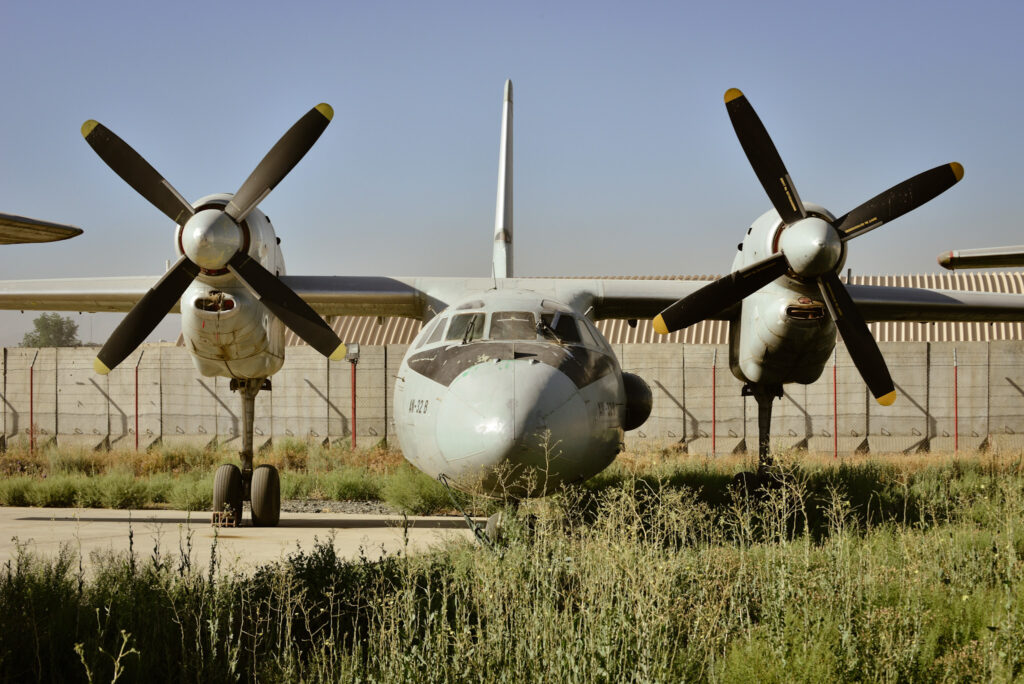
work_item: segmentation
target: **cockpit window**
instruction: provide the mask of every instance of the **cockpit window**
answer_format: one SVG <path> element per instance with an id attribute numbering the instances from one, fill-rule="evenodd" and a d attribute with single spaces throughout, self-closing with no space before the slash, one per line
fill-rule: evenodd
<path id="1" fill-rule="evenodd" d="M 592 328 L 592 324 L 587 319 L 583 318 L 579 320 L 579 324 L 582 340 L 584 345 L 597 349 L 603 349 L 602 345 L 598 342 L 596 337 L 597 331 Z"/>
<path id="2" fill-rule="evenodd" d="M 423 339 L 419 346 L 436 342 L 440 339 L 443 332 L 445 318 L 441 317 L 436 317 L 428 326 L 428 331 L 424 334 Z"/>
<path id="3" fill-rule="evenodd" d="M 535 318 L 533 312 L 517 311 L 492 313 L 490 333 L 490 340 L 535 340 L 537 335 Z"/>
<path id="4" fill-rule="evenodd" d="M 485 317 L 485 313 L 466 313 L 453 316 L 445 339 L 467 342 L 482 338 L 484 331 Z"/>
<path id="5" fill-rule="evenodd" d="M 580 343 L 581 340 L 577 324 L 571 314 L 558 312 L 560 313 L 547 313 L 541 314 L 541 321 L 542 333 L 555 338 L 564 343 Z"/>

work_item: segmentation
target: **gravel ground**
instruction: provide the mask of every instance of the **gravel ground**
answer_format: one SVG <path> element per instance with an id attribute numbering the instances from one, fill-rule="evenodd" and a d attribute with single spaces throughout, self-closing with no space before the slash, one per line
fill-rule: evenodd
<path id="1" fill-rule="evenodd" d="M 281 500 L 281 512 L 318 513 L 375 514 L 392 515 L 400 515 L 400 511 L 383 502 L 377 501 L 342 501 L 307 499 Z"/>

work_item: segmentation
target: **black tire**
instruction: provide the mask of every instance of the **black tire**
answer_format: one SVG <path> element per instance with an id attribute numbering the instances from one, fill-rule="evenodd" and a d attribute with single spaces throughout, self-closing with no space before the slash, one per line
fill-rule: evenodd
<path id="1" fill-rule="evenodd" d="M 243 485 L 241 471 L 237 466 L 230 464 L 224 464 L 217 469 L 214 480 L 213 503 L 214 525 L 237 527 L 241 525 L 242 517 L 242 505 Z"/>
<path id="2" fill-rule="evenodd" d="M 273 465 L 260 465 L 253 472 L 251 484 L 251 508 L 253 526 L 276 526 L 280 518 L 280 481 L 278 472 Z"/>

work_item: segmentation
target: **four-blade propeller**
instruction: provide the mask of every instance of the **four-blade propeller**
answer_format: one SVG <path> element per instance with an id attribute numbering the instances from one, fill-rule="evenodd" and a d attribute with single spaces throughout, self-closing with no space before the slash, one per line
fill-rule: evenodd
<path id="1" fill-rule="evenodd" d="M 238 226 L 306 154 L 329 124 L 334 112 L 328 104 L 321 103 L 309 111 L 290 128 L 264 157 L 222 211 L 210 210 L 199 212 L 135 150 L 104 126 L 91 119 L 82 126 L 83 137 L 109 167 L 153 205 L 183 228 L 185 253 L 124 318 L 101 349 L 94 362 L 95 371 L 107 374 L 135 350 L 173 307 L 202 269 L 213 271 L 228 269 L 286 325 L 318 351 L 334 360 L 345 357 L 346 349 L 334 332 L 312 308 L 277 277 L 244 251 Z"/>
<path id="2" fill-rule="evenodd" d="M 882 405 L 890 405 L 895 399 L 894 385 L 878 346 L 836 272 L 842 258 L 843 243 L 895 219 L 939 195 L 963 177 L 963 167 L 955 162 L 928 170 L 885 191 L 831 223 L 808 213 L 767 130 L 742 92 L 734 88 L 724 93 L 725 105 L 742 148 L 782 222 L 778 253 L 717 280 L 666 308 L 652 321 L 656 331 L 663 334 L 684 328 L 719 313 L 787 273 L 816 283 L 853 360 L 873 395 Z"/>

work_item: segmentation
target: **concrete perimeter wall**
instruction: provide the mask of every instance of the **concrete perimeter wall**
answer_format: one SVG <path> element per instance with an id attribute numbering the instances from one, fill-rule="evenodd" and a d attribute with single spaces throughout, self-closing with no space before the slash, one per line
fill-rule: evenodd
<path id="1" fill-rule="evenodd" d="M 772 430 L 775 448 L 799 448 L 822 452 L 953 450 L 956 441 L 960 449 L 1024 449 L 1024 342 L 996 341 L 961 343 L 881 343 L 900 397 L 892 407 L 880 407 L 870 396 L 842 344 L 838 347 L 835 371 L 830 363 L 814 385 L 787 385 L 784 397 L 776 402 Z M 92 371 L 95 349 L 4 349 L 2 361 L 3 446 L 35 440 L 36 447 L 52 443 L 97 448 L 146 448 L 156 443 L 193 445 L 238 444 L 241 419 L 240 403 L 226 379 L 199 377 L 184 347 L 154 346 L 136 352 L 106 377 Z M 641 375 L 653 389 L 654 407 L 648 423 L 626 435 L 628 449 L 671 447 L 700 455 L 756 451 L 758 413 L 753 398 L 740 396 L 741 385 L 729 372 L 726 345 L 615 344 L 623 369 Z M 352 366 L 346 362 L 330 362 L 308 347 L 289 348 L 285 368 L 272 378 L 273 391 L 259 393 L 256 406 L 255 447 L 290 439 L 350 443 L 352 432 Z M 392 396 L 395 375 L 407 346 L 364 346 L 355 371 L 357 447 L 368 447 L 393 437 Z"/>

